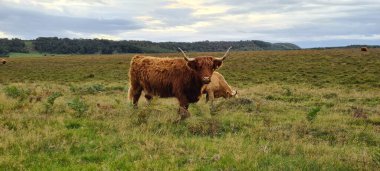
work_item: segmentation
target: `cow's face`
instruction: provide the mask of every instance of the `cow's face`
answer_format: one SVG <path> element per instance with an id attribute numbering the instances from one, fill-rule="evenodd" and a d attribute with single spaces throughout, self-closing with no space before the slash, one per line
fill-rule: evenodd
<path id="1" fill-rule="evenodd" d="M 181 48 L 177 48 L 183 53 L 184 57 L 184 58 L 187 62 L 187 66 L 189 66 L 192 70 L 196 71 L 197 75 L 202 81 L 205 84 L 207 84 L 211 82 L 211 76 L 213 72 L 214 71 L 220 67 L 228 55 L 229 51 L 232 47 L 229 47 L 224 56 L 220 58 L 212 57 L 205 57 L 189 58 Z"/>
<path id="2" fill-rule="evenodd" d="M 198 74 L 196 75 L 201 79 L 204 84 L 207 84 L 211 82 L 211 77 L 214 71 L 219 68 L 222 64 L 223 62 L 213 57 L 198 57 L 191 61 L 187 61 L 187 65 Z"/>

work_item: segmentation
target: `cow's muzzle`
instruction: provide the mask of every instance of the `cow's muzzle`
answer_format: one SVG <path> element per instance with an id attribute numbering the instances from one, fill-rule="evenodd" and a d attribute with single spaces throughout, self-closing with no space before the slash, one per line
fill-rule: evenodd
<path id="1" fill-rule="evenodd" d="M 232 93 L 232 97 L 238 97 L 238 93 L 237 90 L 233 90 Z"/>
<path id="2" fill-rule="evenodd" d="M 202 80 L 203 83 L 206 84 L 210 83 L 211 81 L 210 77 L 203 77 Z"/>
<path id="3" fill-rule="evenodd" d="M 238 94 L 236 90 L 233 90 L 232 93 L 233 96 L 236 96 Z"/>

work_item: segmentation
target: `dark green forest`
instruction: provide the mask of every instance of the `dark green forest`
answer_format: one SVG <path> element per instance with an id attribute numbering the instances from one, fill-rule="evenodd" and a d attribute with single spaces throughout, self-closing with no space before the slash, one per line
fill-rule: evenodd
<path id="1" fill-rule="evenodd" d="M 26 53 L 27 51 L 27 49 L 24 41 L 20 39 L 6 39 L 0 38 L 0 56 L 6 56 L 11 52 L 19 52 Z"/>
<path id="2" fill-rule="evenodd" d="M 271 43 L 257 40 L 235 41 L 211 41 L 189 42 L 155 42 L 147 41 L 127 40 L 117 41 L 101 39 L 75 39 L 51 37 L 40 37 L 34 40 L 8 39 L 4 38 L 0 39 L 0 56 L 6 56 L 11 52 L 18 52 L 25 53 L 33 51 L 41 53 L 64 54 L 104 54 L 127 53 L 150 53 L 173 52 L 178 52 L 177 48 L 180 47 L 185 51 L 202 52 L 225 51 L 228 47 L 233 46 L 233 50 L 243 51 L 260 50 L 288 50 L 301 49 L 297 45 L 289 43 Z"/>

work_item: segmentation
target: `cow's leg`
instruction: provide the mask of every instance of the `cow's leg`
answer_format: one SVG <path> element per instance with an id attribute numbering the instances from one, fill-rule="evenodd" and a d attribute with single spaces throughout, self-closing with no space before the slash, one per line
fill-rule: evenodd
<path id="1" fill-rule="evenodd" d="M 135 106 L 133 107 L 137 107 L 137 104 L 142 92 L 142 87 L 137 84 L 131 84 L 130 88 L 129 89 L 129 99 L 133 102 L 131 103 Z"/>
<path id="2" fill-rule="evenodd" d="M 184 120 L 189 117 L 190 117 L 190 114 L 188 110 L 189 105 L 188 100 L 184 97 L 178 98 L 179 100 L 180 106 L 178 112 L 178 113 L 181 117 L 180 120 Z"/>
<path id="3" fill-rule="evenodd" d="M 214 112 L 215 111 L 214 102 L 214 98 L 215 100 L 214 96 L 214 92 L 210 91 L 211 92 L 208 92 L 210 104 L 210 108 L 211 112 Z"/>
<path id="4" fill-rule="evenodd" d="M 148 103 L 150 104 L 151 100 L 152 100 L 153 96 L 148 94 L 144 94 L 146 95 L 144 96 Z"/>
<path id="5" fill-rule="evenodd" d="M 209 93 L 207 91 L 206 96 L 206 104 L 209 100 Z"/>

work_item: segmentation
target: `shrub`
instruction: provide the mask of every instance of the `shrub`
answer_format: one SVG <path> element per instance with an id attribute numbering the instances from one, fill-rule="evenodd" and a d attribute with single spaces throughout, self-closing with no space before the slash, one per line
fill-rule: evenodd
<path id="1" fill-rule="evenodd" d="M 5 128 L 8 128 L 6 129 L 15 131 L 17 130 L 17 126 L 16 123 L 8 121 L 3 124 Z"/>
<path id="2" fill-rule="evenodd" d="M 63 96 L 62 93 L 58 92 L 55 92 L 49 96 L 46 103 L 44 103 L 45 111 L 45 113 L 51 113 L 53 109 L 54 101 L 59 97 Z"/>
<path id="3" fill-rule="evenodd" d="M 85 92 L 89 93 L 90 94 L 95 94 L 100 92 L 105 91 L 105 87 L 103 85 L 99 84 L 95 84 L 93 85 L 92 85 L 88 87 L 87 88 Z"/>
<path id="4" fill-rule="evenodd" d="M 29 97 L 30 91 L 31 90 L 26 90 L 19 88 L 18 88 L 15 86 L 8 86 L 4 88 L 4 91 L 7 96 L 15 99 L 19 98 L 19 100 L 24 100 L 28 95 Z"/>
<path id="5" fill-rule="evenodd" d="M 318 113 L 321 109 L 320 107 L 316 107 L 314 108 L 309 112 L 307 114 L 306 119 L 310 122 L 312 123 L 316 118 Z"/>
<path id="6" fill-rule="evenodd" d="M 111 87 L 106 87 L 106 90 L 121 91 L 127 91 L 128 89 L 128 87 L 124 86 L 109 86 Z"/>
<path id="7" fill-rule="evenodd" d="M 75 87 L 76 86 L 71 84 L 69 85 L 69 89 L 72 93 L 76 93 L 78 90 L 77 89 L 79 88 Z"/>
<path id="8" fill-rule="evenodd" d="M 53 94 L 48 97 L 47 102 L 48 103 L 52 105 L 53 105 L 55 100 L 60 97 L 64 95 L 63 94 L 59 92 L 54 92 Z"/>
<path id="9" fill-rule="evenodd" d="M 83 87 L 77 87 L 73 85 L 70 85 L 70 91 L 75 94 L 81 95 L 90 94 L 96 94 L 101 92 L 106 91 L 106 87 L 104 85 L 100 84 L 94 84 L 89 86 Z"/>
<path id="10" fill-rule="evenodd" d="M 76 122 L 71 122 L 69 123 L 64 126 L 68 129 L 79 129 L 81 126 L 81 124 Z"/>
<path id="11" fill-rule="evenodd" d="M 79 117 L 83 115 L 88 109 L 90 107 L 83 101 L 79 99 L 81 98 L 77 97 L 76 98 L 69 102 L 68 101 L 68 106 L 72 109 L 77 112 L 77 116 Z"/>

